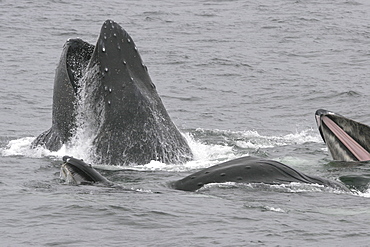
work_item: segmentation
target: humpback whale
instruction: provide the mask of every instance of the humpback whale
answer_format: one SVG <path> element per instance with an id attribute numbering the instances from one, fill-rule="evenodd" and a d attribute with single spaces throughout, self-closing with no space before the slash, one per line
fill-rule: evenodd
<path id="1" fill-rule="evenodd" d="M 370 127 L 366 125 L 347 118 L 341 115 L 322 109 L 318 109 L 315 114 L 315 117 L 318 128 L 322 138 L 326 144 L 334 160 L 343 161 L 365 161 L 370 160 Z"/>
<path id="2" fill-rule="evenodd" d="M 245 183 L 285 184 L 295 182 L 313 184 L 318 184 L 345 191 L 350 191 L 347 187 L 341 183 L 316 176 L 308 176 L 284 164 L 271 160 L 267 160 L 246 156 L 215 165 L 199 171 L 171 184 L 174 189 L 188 191 L 195 191 L 207 184 L 212 183 L 234 182 Z M 62 179 L 72 184 L 86 184 L 95 183 L 110 184 L 110 182 L 89 165 L 82 161 L 68 156 L 63 157 L 64 164 L 62 165 L 60 174 Z"/>
<path id="3" fill-rule="evenodd" d="M 64 180 L 70 184 L 76 185 L 83 184 L 87 184 L 100 183 L 108 185 L 112 184 L 107 179 L 98 172 L 90 165 L 86 164 L 83 160 L 79 160 L 68 156 L 64 156 L 63 159 L 64 162 L 61 167 L 60 172 L 60 178 Z"/>
<path id="4" fill-rule="evenodd" d="M 91 153 L 92 161 L 112 165 L 146 164 L 153 160 L 165 163 L 182 163 L 192 159 L 192 153 L 187 142 L 170 118 L 141 58 L 136 45 L 128 33 L 118 24 L 110 19 L 103 23 L 100 34 L 95 46 L 80 39 L 69 39 L 64 46 L 62 54 L 56 71 L 54 83 L 52 118 L 52 127 L 40 135 L 33 141 L 32 146 L 35 147 L 40 145 L 52 151 L 57 151 L 65 144 L 71 144 L 72 139 L 87 135 L 87 140 L 91 140 Z"/>
<path id="5" fill-rule="evenodd" d="M 285 184 L 293 182 L 312 184 L 318 184 L 337 189 L 346 191 L 350 191 L 346 186 L 338 182 L 315 176 L 308 176 L 286 165 L 276 161 L 261 159 L 254 157 L 246 156 L 218 164 L 197 172 L 173 183 L 175 189 L 187 191 L 195 191 L 207 184 L 212 183 L 234 182 L 243 183 L 254 183 L 277 184 Z"/>

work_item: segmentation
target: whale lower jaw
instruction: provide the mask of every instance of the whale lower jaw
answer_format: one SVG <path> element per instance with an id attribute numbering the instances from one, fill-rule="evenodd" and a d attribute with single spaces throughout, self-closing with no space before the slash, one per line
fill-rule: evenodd
<path id="1" fill-rule="evenodd" d="M 319 131 L 331 154 L 334 160 L 343 161 L 365 161 L 370 160 L 370 127 L 366 125 L 344 117 L 338 114 L 321 109 L 320 109 L 315 112 L 315 117 Z"/>

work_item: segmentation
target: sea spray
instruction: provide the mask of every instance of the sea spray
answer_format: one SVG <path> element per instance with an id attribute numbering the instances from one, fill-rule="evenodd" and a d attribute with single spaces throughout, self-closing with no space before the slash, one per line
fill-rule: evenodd
<path id="1" fill-rule="evenodd" d="M 80 85 L 78 94 L 80 97 L 76 105 L 77 116 L 76 117 L 76 128 L 68 148 L 74 150 L 73 152 L 78 158 L 82 158 L 88 162 L 94 162 L 95 158 L 94 153 L 94 147 L 93 142 L 104 119 L 104 109 L 101 95 L 99 95 L 100 90 L 95 89 L 101 84 L 95 82 L 100 79 L 99 72 L 99 66 L 95 65 L 84 73 L 84 76 L 80 79 L 79 84 Z"/>

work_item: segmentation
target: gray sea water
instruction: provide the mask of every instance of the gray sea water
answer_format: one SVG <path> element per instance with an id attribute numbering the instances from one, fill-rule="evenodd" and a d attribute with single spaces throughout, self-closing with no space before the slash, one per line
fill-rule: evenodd
<path id="1" fill-rule="evenodd" d="M 172 1 L 168 0 L 128 1 L 24 1 L 0 0 L 0 7 L 0 181 L 0 246 L 369 246 L 370 195 L 369 184 L 370 165 L 365 163 L 350 166 L 333 162 L 317 130 L 313 114 L 319 108 L 328 109 L 364 123 L 370 124 L 369 98 L 370 52 L 370 2 L 366 0 L 304 0 L 250 1 L 234 0 Z M 72 154 L 76 157 L 86 156 L 82 149 L 51 152 L 42 149 L 32 150 L 30 144 L 34 138 L 51 125 L 52 96 L 54 72 L 66 39 L 79 37 L 94 45 L 105 19 L 111 19 L 119 23 L 133 37 L 153 81 L 172 119 L 185 135 L 195 154 L 195 160 L 182 165 L 166 165 L 156 162 L 134 167 L 129 172 L 123 167 L 108 167 L 101 164 L 93 164 L 107 177 L 116 183 L 116 187 L 67 185 L 59 179 L 59 169 L 62 155 Z M 337 180 L 341 176 L 353 177 L 362 182 L 362 188 L 345 193 L 315 185 L 294 184 L 282 186 L 271 186 L 260 184 L 217 184 L 192 193 L 172 190 L 168 184 L 201 168 L 244 155 L 252 155 L 281 161 L 305 173 Z"/>

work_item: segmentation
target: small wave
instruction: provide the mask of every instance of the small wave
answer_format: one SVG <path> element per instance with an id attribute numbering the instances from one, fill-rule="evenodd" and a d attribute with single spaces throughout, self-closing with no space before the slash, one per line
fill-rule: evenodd
<path id="1" fill-rule="evenodd" d="M 236 146 L 242 148 L 260 149 L 261 148 L 271 148 L 279 146 L 283 146 L 287 145 L 298 144 L 298 145 L 310 142 L 318 143 L 322 143 L 322 140 L 318 133 L 311 128 L 303 131 L 277 136 L 273 135 L 269 136 L 260 134 L 254 130 L 237 131 L 221 130 L 206 130 L 199 128 L 194 131 L 194 135 L 196 138 L 203 139 L 207 140 L 208 143 L 215 141 L 218 143 L 223 142 L 227 145 L 232 146 Z"/>
<path id="2" fill-rule="evenodd" d="M 361 95 L 361 93 L 351 90 L 349 91 L 342 92 L 337 95 L 337 97 L 340 96 L 340 97 L 342 96 L 357 97 Z"/>
<path id="3" fill-rule="evenodd" d="M 334 91 L 324 94 L 323 94 L 320 92 L 315 92 L 311 93 L 311 97 L 310 101 L 315 102 L 322 101 L 324 98 L 325 100 L 328 99 L 337 100 L 338 98 L 343 100 L 343 98 L 357 98 L 361 96 L 362 96 L 361 92 L 350 90 L 348 91 L 344 91 L 340 92 Z"/>

